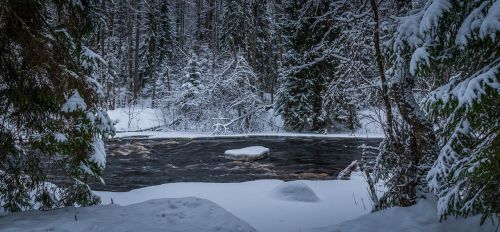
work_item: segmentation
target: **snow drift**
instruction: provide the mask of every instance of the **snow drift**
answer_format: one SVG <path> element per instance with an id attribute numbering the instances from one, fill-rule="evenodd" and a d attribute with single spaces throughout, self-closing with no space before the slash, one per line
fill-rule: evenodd
<path id="1" fill-rule="evenodd" d="M 316 194 L 308 185 L 300 181 L 288 181 L 290 182 L 285 182 L 277 186 L 273 191 L 272 195 L 276 198 L 284 200 L 293 201 L 311 202 L 315 202 L 320 201 L 319 197 Z"/>
<path id="2" fill-rule="evenodd" d="M 235 231 L 246 232 L 253 232 L 257 231 L 249 225 L 214 203 L 208 200 L 192 197 L 184 198 L 151 200 L 144 202 L 127 206 L 119 206 L 114 204 L 94 207 L 84 207 L 80 208 L 68 207 L 46 212 L 36 211 L 11 214 L 4 217 L 0 221 L 0 231 L 6 232 L 43 231 L 101 232 L 141 231 L 154 232 L 166 231 L 173 232 L 201 231 L 214 232 L 231 232 Z"/>

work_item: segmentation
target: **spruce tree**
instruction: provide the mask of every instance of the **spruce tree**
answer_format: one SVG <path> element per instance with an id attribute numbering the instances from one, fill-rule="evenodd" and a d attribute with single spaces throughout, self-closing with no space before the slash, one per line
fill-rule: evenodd
<path id="1" fill-rule="evenodd" d="M 500 78 L 500 41 L 498 36 L 500 31 L 500 1 L 454 1 L 450 0 L 442 3 L 428 1 L 423 7 L 419 35 L 425 42 L 414 47 L 410 69 L 414 74 L 422 77 L 435 76 L 440 86 L 430 94 L 426 101 L 429 116 L 439 127 L 440 150 L 439 155 L 428 175 L 429 187 L 439 196 L 438 213 L 443 217 L 450 215 L 459 215 L 464 216 L 481 214 L 483 222 L 488 216 L 497 217 L 500 210 L 500 143 Z M 440 10 L 436 15 L 436 9 Z"/>
<path id="2" fill-rule="evenodd" d="M 87 183 L 94 179 L 100 180 L 106 161 L 103 140 L 114 130 L 102 104 L 103 92 L 94 75 L 98 62 L 104 62 L 101 57 L 85 46 L 98 28 L 97 22 L 101 18 L 92 2 L 86 1 L 27 1 L 7 0 L 0 3 L 0 49 L 2 53 L 0 59 L 0 201 L 6 211 L 18 211 L 32 208 L 36 205 L 45 209 L 65 205 L 79 205 L 83 206 L 98 203 L 99 199 L 91 192 Z M 64 174 L 70 184 L 57 189 L 46 183 L 55 174 Z"/>
<path id="3" fill-rule="evenodd" d="M 287 129 L 297 131 L 313 131 L 324 130 L 329 123 L 322 115 L 323 97 L 326 86 L 334 75 L 335 67 L 334 62 L 329 55 L 323 56 L 322 51 L 315 49 L 317 44 L 321 41 L 327 39 L 329 41 L 334 40 L 334 34 L 328 34 L 325 39 L 323 36 L 328 28 L 315 25 L 315 17 L 320 15 L 326 11 L 328 4 L 326 1 L 308 1 L 306 5 L 301 1 L 288 1 L 285 5 L 285 10 L 289 17 L 283 28 L 285 36 L 286 43 L 285 47 L 287 51 L 284 55 L 284 63 L 280 74 L 280 78 L 282 85 L 278 95 L 276 106 L 278 112 L 282 114 Z"/>
<path id="4" fill-rule="evenodd" d="M 393 70 L 407 72 L 415 79 L 436 79 L 434 89 L 424 101 L 427 115 L 437 129 L 440 150 L 436 160 L 420 165 L 429 164 L 433 167 L 425 167 L 428 171 L 427 176 L 428 186 L 438 197 L 438 213 L 443 218 L 449 215 L 459 215 L 464 216 L 481 214 L 483 220 L 489 216 L 497 217 L 500 210 L 498 201 L 500 185 L 500 155 L 498 134 L 500 130 L 500 86 L 499 71 L 500 63 L 499 54 L 499 22 L 500 2 L 492 0 L 482 1 L 430 0 L 424 2 L 422 6 L 407 16 L 401 19 L 391 44 L 398 57 L 407 57 L 408 65 Z"/>

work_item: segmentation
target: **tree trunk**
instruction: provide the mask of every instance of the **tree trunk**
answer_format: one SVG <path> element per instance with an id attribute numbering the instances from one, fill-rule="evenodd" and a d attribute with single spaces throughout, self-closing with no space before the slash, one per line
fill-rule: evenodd
<path id="1" fill-rule="evenodd" d="M 139 12 L 140 8 L 140 4 L 138 4 L 138 0 L 136 2 L 135 23 L 136 27 L 135 28 L 135 41 L 134 62 L 134 76 L 133 74 L 134 80 L 134 100 L 138 100 L 138 93 L 141 88 L 141 81 L 139 75 L 139 59 L 140 39 L 140 17 L 141 19 Z"/>
<path id="2" fill-rule="evenodd" d="M 373 35 L 375 51 L 375 55 L 378 71 L 380 76 L 381 84 L 381 94 L 385 110 L 387 126 L 386 130 L 388 138 L 392 141 L 394 141 L 393 136 L 394 136 L 393 132 L 393 120 L 392 109 L 390 101 L 387 80 L 385 75 L 385 71 L 383 62 L 383 58 L 380 46 L 380 41 L 379 16 L 377 4 L 376 0 L 370 0 L 372 10 L 373 14 L 373 18 L 375 23 L 374 28 Z"/>
<path id="3" fill-rule="evenodd" d="M 127 51 L 127 55 L 128 73 L 128 77 L 126 81 L 127 85 L 128 88 L 133 90 L 133 74 L 132 51 L 132 37 L 133 29 L 132 10 L 134 9 L 130 8 L 133 6 L 128 6 L 127 9 L 127 44 L 128 42 Z M 129 103 L 132 101 L 131 96 L 127 96 L 127 103 Z"/>

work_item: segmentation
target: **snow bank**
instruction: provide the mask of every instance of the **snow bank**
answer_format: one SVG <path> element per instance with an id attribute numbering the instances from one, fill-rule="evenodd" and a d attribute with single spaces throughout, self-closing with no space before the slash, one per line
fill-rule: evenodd
<path id="1" fill-rule="evenodd" d="M 371 208 L 366 182 L 360 173 L 353 173 L 350 180 L 301 181 L 312 189 L 316 195 L 321 201 L 317 203 L 281 200 L 273 196 L 275 188 L 285 182 L 280 180 L 262 180 L 239 183 L 173 183 L 147 187 L 126 192 L 94 192 L 102 198 L 103 204 L 109 203 L 112 197 L 115 204 L 128 205 L 152 199 L 185 197 L 194 196 L 212 201 L 249 224 L 260 232 L 272 232 L 283 231 L 290 232 L 307 231 L 313 228 L 326 226 L 352 219 L 370 212 Z"/>
<path id="2" fill-rule="evenodd" d="M 265 147 L 261 146 L 252 146 L 248 147 L 244 147 L 246 148 L 228 150 L 224 152 L 225 157 L 230 159 L 241 160 L 251 161 L 265 158 L 269 153 L 269 149 Z"/>
<path id="3" fill-rule="evenodd" d="M 115 127 L 117 131 L 129 131 L 144 130 L 154 128 L 162 125 L 161 111 L 156 109 L 148 108 L 133 107 L 129 108 L 118 108 L 114 110 L 108 110 L 107 112 L 111 120 L 115 123 Z"/>
<path id="4" fill-rule="evenodd" d="M 80 208 L 68 207 L 51 211 L 43 212 L 39 211 L 35 212 L 13 213 L 0 219 L 0 231 L 8 232 L 41 231 L 60 231 L 85 232 L 89 231 L 96 232 L 101 231 L 106 232 L 139 231 L 152 232 L 159 231 L 186 232 L 190 231 L 225 232 L 239 231 L 244 232 L 253 232 L 257 230 L 209 200 L 191 197 L 186 198 L 150 200 L 142 203 L 127 206 L 109 205 L 93 207 L 84 207 Z"/>
<path id="5" fill-rule="evenodd" d="M 404 208 L 400 207 L 395 207 L 370 214 L 365 215 L 353 220 L 348 221 L 335 225 L 315 229 L 310 231 L 321 232 L 360 232 L 373 231 L 396 232 L 423 232 L 446 232 L 450 231 L 457 232 L 488 232 L 495 231 L 495 227 L 490 221 L 486 221 L 484 226 L 479 226 L 480 219 L 478 216 L 466 219 L 450 217 L 445 221 L 439 223 L 436 210 L 436 200 L 422 200 L 417 204 L 413 206 Z"/>
<path id="6" fill-rule="evenodd" d="M 224 135 L 213 135 L 209 132 L 195 132 L 173 131 L 164 132 L 156 131 L 140 131 L 160 127 L 164 125 L 162 113 L 159 109 L 134 107 L 132 108 L 120 108 L 113 110 L 109 110 L 108 114 L 111 120 L 116 123 L 115 126 L 117 133 L 116 137 L 123 137 L 138 136 L 152 138 L 193 138 L 216 137 L 236 137 L 259 136 L 301 137 L 326 137 L 383 138 L 384 136 L 383 131 L 379 123 L 380 117 L 384 113 L 379 109 L 363 110 L 359 112 L 359 118 L 361 127 L 354 132 L 346 132 L 330 134 L 304 133 L 287 133 L 282 130 L 283 122 L 280 116 L 275 116 L 273 111 L 266 112 L 267 117 L 262 115 L 263 123 L 268 123 L 263 126 L 265 132 L 250 133 L 246 134 Z"/>
<path id="7" fill-rule="evenodd" d="M 316 202 L 320 201 L 319 197 L 315 193 L 308 185 L 300 181 L 290 181 L 281 184 L 276 187 L 273 191 L 273 196 L 278 199 L 293 201 L 310 202 Z"/>
<path id="8" fill-rule="evenodd" d="M 211 135 L 210 133 L 196 132 L 170 132 L 148 131 L 143 131 L 141 132 L 120 132 L 115 135 L 115 138 L 140 137 L 151 139 L 166 138 L 174 139 L 175 138 L 193 139 L 200 138 L 237 138 L 260 137 L 287 137 L 320 138 L 383 138 L 385 135 L 377 133 L 357 134 L 344 133 L 338 134 L 327 134 L 305 133 L 249 133 L 245 134 L 223 135 Z"/>

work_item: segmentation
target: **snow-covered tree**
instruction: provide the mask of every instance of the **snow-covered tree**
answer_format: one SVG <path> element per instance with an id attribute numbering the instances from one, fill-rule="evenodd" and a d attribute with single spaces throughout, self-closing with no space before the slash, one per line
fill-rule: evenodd
<path id="1" fill-rule="evenodd" d="M 323 98 L 326 84 L 330 81 L 334 74 L 335 68 L 334 63 L 330 56 L 323 54 L 323 48 L 317 49 L 317 43 L 324 41 L 330 41 L 334 40 L 335 33 L 325 33 L 328 28 L 321 26 L 316 27 L 315 18 L 319 16 L 326 9 L 327 3 L 323 1 L 307 1 L 304 5 L 304 1 L 287 1 L 284 7 L 285 11 L 288 16 L 283 27 L 286 42 L 283 67 L 280 71 L 280 79 L 281 85 L 276 104 L 277 110 L 283 117 L 286 126 L 289 130 L 304 131 L 308 131 L 323 130 L 328 123 L 326 119 L 322 118 L 322 112 Z"/>
<path id="2" fill-rule="evenodd" d="M 428 1 L 417 11 L 406 18 L 400 25 L 413 25 L 406 29 L 404 39 L 411 54 L 411 60 L 408 68 L 411 75 L 426 78 L 433 75 L 439 87 L 430 94 L 425 103 L 428 114 L 439 129 L 439 156 L 427 176 L 430 188 L 439 196 L 438 211 L 440 216 L 455 215 L 467 216 L 482 213 L 483 220 L 489 216 L 499 217 L 500 207 L 498 203 L 500 180 L 500 148 L 498 135 L 500 131 L 500 61 L 499 54 L 500 41 L 498 36 L 500 31 L 500 0 L 472 1 L 434 0 Z"/>
<path id="3" fill-rule="evenodd" d="M 178 98 L 176 102 L 177 107 L 179 116 L 189 124 L 193 122 L 200 121 L 204 110 L 206 110 L 202 105 L 204 101 L 203 92 L 205 87 L 202 83 L 202 76 L 201 69 L 198 58 L 193 52 L 191 56 L 188 61 L 186 66 L 183 71 L 184 73 L 184 77 L 181 81 L 181 85 L 178 94 Z"/>
<path id="4" fill-rule="evenodd" d="M 498 70 L 499 64 L 498 41 L 500 1 L 473 1 L 430 0 L 412 5 L 414 9 L 402 17 L 398 18 L 394 33 L 388 43 L 389 61 L 393 66 L 386 73 L 392 77 L 392 91 L 399 115 L 403 122 L 402 127 L 395 119 L 390 136 L 395 143 L 384 143 L 379 162 L 383 167 L 379 168 L 390 185 L 387 197 L 400 200 L 398 186 L 413 182 L 416 187 L 415 197 L 420 197 L 418 191 L 426 191 L 426 184 L 438 197 L 438 213 L 443 218 L 449 215 L 459 215 L 482 214 L 483 220 L 489 216 L 497 214 L 499 210 L 497 202 L 498 194 L 499 152 L 498 148 L 499 116 L 499 94 L 500 90 Z M 426 97 L 426 93 L 414 94 L 418 84 L 424 84 L 421 89 L 434 90 Z M 420 95 L 425 103 L 419 105 L 416 98 Z M 389 199 L 386 204 L 397 204 Z M 436 134 L 438 143 L 432 142 Z"/>
<path id="5" fill-rule="evenodd" d="M 98 203 L 99 199 L 91 192 L 87 183 L 94 179 L 102 181 L 101 176 L 106 163 L 106 159 L 103 141 L 114 130 L 102 104 L 104 93 L 101 86 L 96 80 L 97 63 L 104 63 L 103 59 L 85 45 L 91 34 L 96 32 L 98 19 L 103 17 L 94 10 L 96 6 L 87 1 L 8 1 L 0 4 L 0 46 L 3 52 L 0 62 L 0 200 L 2 207 L 8 211 L 17 211 L 33 208 L 36 204 L 41 208 L 51 208 L 63 205 L 89 205 Z M 55 173 L 64 174 L 71 184 L 57 189 L 46 183 Z"/>

